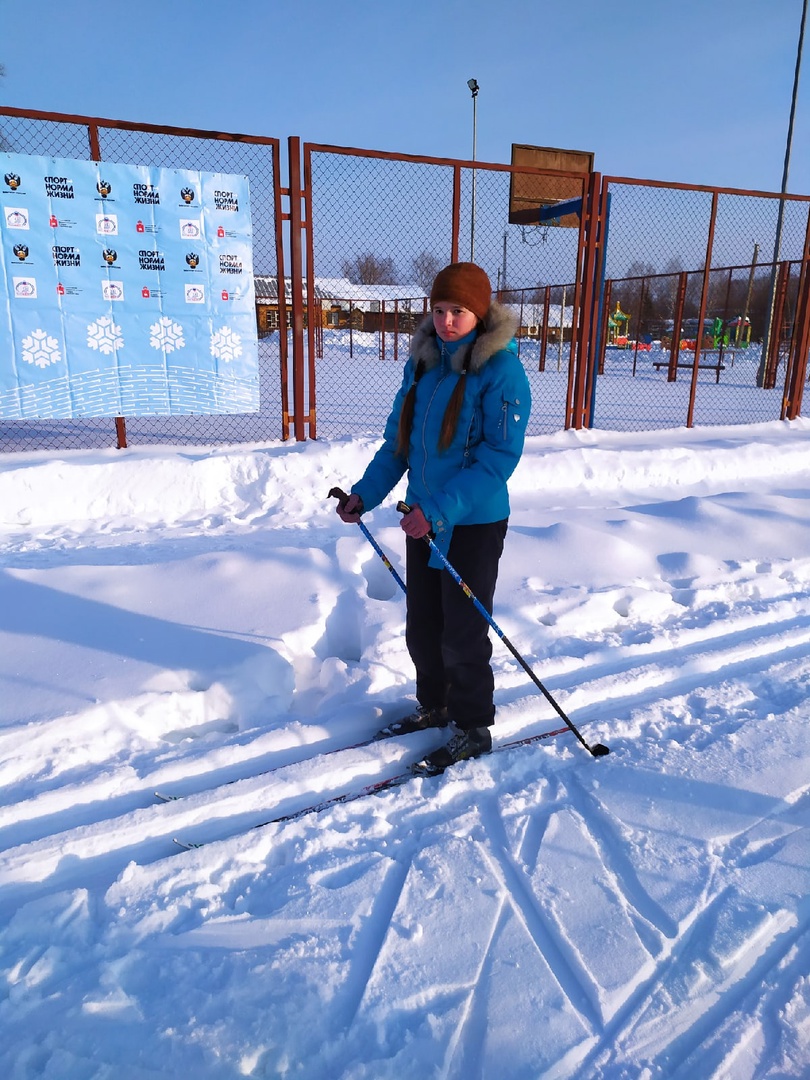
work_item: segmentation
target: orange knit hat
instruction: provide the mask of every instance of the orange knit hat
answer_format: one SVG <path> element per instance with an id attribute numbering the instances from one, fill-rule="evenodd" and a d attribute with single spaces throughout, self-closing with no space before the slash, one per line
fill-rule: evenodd
<path id="1" fill-rule="evenodd" d="M 470 262 L 460 262 L 449 265 L 438 273 L 433 283 L 430 295 L 431 306 L 441 302 L 454 302 L 474 313 L 478 319 L 483 320 L 489 309 L 491 302 L 491 283 L 486 273 L 480 266 Z"/>

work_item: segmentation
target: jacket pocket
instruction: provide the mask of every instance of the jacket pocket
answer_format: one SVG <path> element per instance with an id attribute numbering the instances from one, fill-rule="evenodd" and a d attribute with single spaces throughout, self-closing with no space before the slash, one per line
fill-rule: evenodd
<path id="1" fill-rule="evenodd" d="M 522 415 L 520 401 L 518 398 L 504 398 L 502 402 L 502 436 L 505 441 L 518 433 L 520 424 L 522 423 Z"/>

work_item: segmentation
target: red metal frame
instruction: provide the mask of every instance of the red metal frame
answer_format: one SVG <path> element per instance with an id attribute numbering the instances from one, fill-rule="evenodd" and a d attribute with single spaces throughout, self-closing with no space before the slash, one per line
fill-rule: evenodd
<path id="1" fill-rule="evenodd" d="M 289 166 L 290 238 L 290 268 L 292 324 L 293 390 L 293 430 L 297 441 L 305 440 L 304 425 L 304 368 L 305 360 L 304 337 L 304 307 L 303 288 L 304 272 L 302 234 L 303 222 L 301 208 L 303 194 L 301 182 L 300 141 L 299 137 L 291 136 L 288 141 Z M 314 297 L 314 289 L 308 295 Z M 314 318 L 310 318 L 310 328 Z"/>
<path id="2" fill-rule="evenodd" d="M 461 216 L 461 174 L 464 169 L 509 173 L 517 172 L 559 177 L 558 171 L 475 161 L 426 156 L 305 142 L 303 146 L 304 184 L 301 192 L 307 207 L 306 218 L 300 223 L 306 234 L 307 266 L 307 299 L 299 301 L 308 308 L 308 325 L 312 327 L 314 316 L 314 289 L 315 275 L 314 238 L 312 224 L 312 155 L 318 153 L 411 163 L 445 166 L 452 170 L 450 262 L 460 261 L 459 239 Z M 584 368 L 575 383 L 573 359 L 578 342 L 582 337 L 587 344 L 591 337 L 585 326 L 578 327 L 575 320 L 572 334 L 566 409 L 566 428 L 575 422 L 581 428 L 587 411 Z M 588 225 L 584 211 L 580 225 L 577 265 L 580 269 L 575 282 L 573 306 L 578 313 L 583 286 L 582 274 L 587 272 L 584 261 Z M 308 378 L 310 391 L 309 414 L 310 438 L 316 437 L 315 418 L 315 355 L 314 340 L 310 329 Z M 583 185 L 583 206 L 586 202 L 588 176 L 572 172 L 571 177 Z M 383 304 L 380 338 L 380 356 L 385 356 L 385 313 Z M 293 366 L 295 382 L 298 363 L 303 364 L 303 358 L 296 359 L 294 334 Z M 574 408 L 575 385 L 578 386 L 578 405 Z M 592 243 L 597 243 L 598 227 L 596 223 Z M 589 178 L 598 188 L 598 173 Z M 293 292 L 293 305 L 298 303 L 297 293 Z M 290 165 L 291 189 L 293 172 L 292 161 Z M 301 272 L 300 266 L 298 270 L 291 268 L 291 273 Z M 592 271 L 592 258 L 587 267 Z M 296 226 L 291 221 L 291 227 L 295 232 Z M 398 348 L 395 336 L 395 353 Z"/>
<path id="3" fill-rule="evenodd" d="M 719 197 L 719 193 L 715 190 L 712 195 L 712 200 L 702 287 L 698 318 L 698 331 L 696 335 L 696 339 L 692 371 L 686 426 L 691 428 L 694 423 L 694 416 L 695 402 L 699 372 L 699 364 L 703 341 L 703 330 L 708 303 L 708 291 L 711 272 L 711 265 Z"/>
<path id="4" fill-rule="evenodd" d="M 807 376 L 808 354 L 810 350 L 810 211 L 809 209 L 806 227 L 802 263 L 799 282 L 796 314 L 786 373 L 785 388 L 781 418 L 791 420 L 796 419 L 801 413 L 804 386 Z"/>
<path id="5" fill-rule="evenodd" d="M 768 354 L 766 359 L 765 374 L 763 384 L 764 389 L 775 389 L 778 370 L 784 313 L 790 276 L 791 263 L 787 262 L 778 263 L 777 277 L 774 290 L 771 326 L 777 332 L 771 332 L 768 341 Z"/>
<path id="6" fill-rule="evenodd" d="M 582 428 L 587 426 L 590 407 L 590 391 L 597 332 L 599 284 L 597 279 L 604 224 L 604 205 L 600 193 L 600 173 L 592 173 L 588 179 L 587 193 L 583 193 L 583 207 L 580 226 L 578 254 L 578 264 L 580 268 L 575 286 L 574 309 L 576 313 L 576 343 L 572 339 L 571 355 L 573 361 L 569 367 L 569 395 L 566 427 Z"/>

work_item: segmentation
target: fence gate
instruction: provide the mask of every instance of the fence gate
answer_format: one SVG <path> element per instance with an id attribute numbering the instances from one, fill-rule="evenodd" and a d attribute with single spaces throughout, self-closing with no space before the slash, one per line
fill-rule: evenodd
<path id="1" fill-rule="evenodd" d="M 306 288 L 292 298 L 296 437 L 334 436 L 363 431 L 379 432 L 400 382 L 412 332 L 427 312 L 427 296 L 435 273 L 449 262 L 473 259 L 488 271 L 499 300 L 513 306 L 520 322 L 519 350 L 531 382 L 534 402 L 529 430 L 534 435 L 584 423 L 585 364 L 590 342 L 590 324 L 581 303 L 593 294 L 583 275 L 594 272 L 596 236 L 588 210 L 589 174 L 373 151 L 290 141 L 291 267 L 294 283 L 303 280 Z M 510 223 L 510 194 L 515 176 L 567 185 L 587 211 L 570 227 Z M 299 205 L 305 211 L 294 221 Z M 330 310 L 335 329 L 328 324 Z"/>

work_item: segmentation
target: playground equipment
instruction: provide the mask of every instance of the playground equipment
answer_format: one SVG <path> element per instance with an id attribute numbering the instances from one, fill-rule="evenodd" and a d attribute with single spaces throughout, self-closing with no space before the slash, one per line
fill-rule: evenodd
<path id="1" fill-rule="evenodd" d="M 607 339 L 606 347 L 626 349 L 630 343 L 629 338 L 629 328 L 630 316 L 621 310 L 619 302 L 617 300 L 615 310 L 608 317 Z"/>
<path id="2" fill-rule="evenodd" d="M 621 349 L 632 349 L 636 351 L 647 351 L 651 349 L 652 338 L 650 334 L 638 335 L 637 339 L 631 339 L 630 334 L 630 316 L 622 310 L 617 300 L 615 310 L 608 315 L 606 348 Z"/>
<path id="3" fill-rule="evenodd" d="M 750 345 L 751 335 L 751 323 L 748 317 L 737 316 L 737 317 L 730 319 L 726 322 L 726 334 L 728 338 L 728 343 L 737 348 L 746 348 Z"/>
<path id="4" fill-rule="evenodd" d="M 725 320 L 719 317 L 704 319 L 701 348 L 715 350 L 728 347 L 747 348 L 750 343 L 751 333 L 750 319 L 739 316 Z M 687 319 L 682 323 L 680 349 L 694 351 L 698 332 L 698 319 Z"/>

